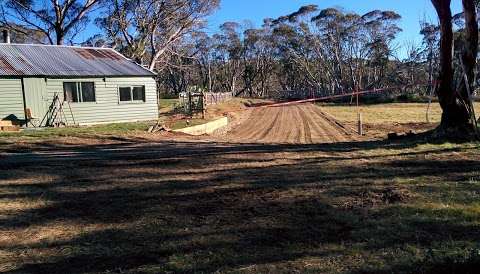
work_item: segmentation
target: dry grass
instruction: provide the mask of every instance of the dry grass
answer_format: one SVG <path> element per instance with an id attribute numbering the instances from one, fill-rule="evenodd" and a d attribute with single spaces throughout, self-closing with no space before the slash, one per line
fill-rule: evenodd
<path id="1" fill-rule="evenodd" d="M 360 107 L 364 126 L 363 128 L 367 138 L 380 139 L 385 139 L 388 133 L 394 132 L 399 133 L 403 133 L 412 131 L 419 132 L 427 131 L 435 128 L 440 122 L 442 112 L 438 103 L 432 103 L 429 113 L 430 123 L 427 123 L 426 112 L 428 104 L 422 103 L 391 103 L 385 104 L 364 105 Z M 354 106 L 323 104 L 322 109 L 334 116 L 337 120 L 355 130 L 357 129 L 357 123 L 358 119 L 357 108 Z M 480 103 L 476 103 L 476 109 L 480 112 Z"/>
<path id="2" fill-rule="evenodd" d="M 392 103 L 390 104 L 364 105 L 359 108 L 361 112 L 365 123 L 374 124 L 397 123 L 426 123 L 426 113 L 428 104 L 420 103 Z M 322 105 L 324 108 L 342 122 L 353 122 L 357 121 L 357 110 L 355 106 Z M 430 123 L 439 123 L 441 118 L 441 109 L 438 103 L 432 103 L 430 110 Z M 480 115 L 480 103 L 476 103 L 476 108 Z"/>

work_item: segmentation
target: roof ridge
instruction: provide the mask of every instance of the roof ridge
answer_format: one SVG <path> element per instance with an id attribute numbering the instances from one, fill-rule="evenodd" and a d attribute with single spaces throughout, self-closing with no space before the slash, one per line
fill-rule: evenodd
<path id="1" fill-rule="evenodd" d="M 118 52 L 114 48 L 108 47 L 93 47 L 89 46 L 87 47 L 83 46 L 67 45 L 56 45 L 44 44 L 18 43 L 0 43 L 0 46 L 25 46 L 52 47 L 74 48 L 89 49 L 111 50 Z"/>

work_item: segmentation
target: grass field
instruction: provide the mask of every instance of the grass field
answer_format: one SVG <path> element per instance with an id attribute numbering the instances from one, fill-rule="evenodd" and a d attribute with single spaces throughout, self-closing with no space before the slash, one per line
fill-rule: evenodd
<path id="1" fill-rule="evenodd" d="M 426 113 L 428 104 L 420 103 L 393 103 L 389 104 L 365 105 L 360 107 L 360 111 L 362 114 L 365 123 L 379 124 L 388 123 L 426 123 Z M 328 112 L 335 116 L 338 120 L 346 122 L 352 122 L 357 121 L 357 108 L 354 106 L 331 105 L 325 104 L 327 105 L 321 105 Z M 441 109 L 439 103 L 432 103 L 429 114 L 431 124 L 432 123 L 439 123 L 441 118 Z M 477 115 L 480 114 L 480 103 L 476 103 L 475 106 L 478 112 Z"/>

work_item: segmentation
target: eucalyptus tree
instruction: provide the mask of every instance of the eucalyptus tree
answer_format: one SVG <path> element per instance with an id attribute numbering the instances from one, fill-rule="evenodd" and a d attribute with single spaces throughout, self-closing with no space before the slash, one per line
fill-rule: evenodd
<path id="1" fill-rule="evenodd" d="M 97 20 L 98 25 L 104 30 L 109 40 L 128 56 L 140 63 L 145 64 L 152 70 L 156 69 L 158 70 L 162 69 L 159 65 L 159 60 L 172 51 L 173 47 L 177 42 L 190 33 L 201 27 L 205 24 L 205 18 L 218 7 L 219 0 L 105 0 L 105 12 L 104 16 Z"/>
<path id="2" fill-rule="evenodd" d="M 345 65 L 346 60 L 345 59 L 344 47 L 343 43 L 345 42 L 348 31 L 345 25 L 346 22 L 344 13 L 340 10 L 335 8 L 329 8 L 323 10 L 316 16 L 311 19 L 315 24 L 316 28 L 316 33 L 319 39 L 318 45 L 319 44 L 324 48 L 316 51 L 323 53 L 317 57 L 323 55 L 324 65 L 329 74 L 330 89 L 333 94 L 337 90 L 342 90 L 346 88 L 344 83 Z"/>
<path id="3" fill-rule="evenodd" d="M 271 36 L 271 29 L 268 24 L 264 24 L 260 29 L 249 29 L 244 32 L 244 46 L 243 63 L 244 67 L 243 74 L 244 85 L 250 96 L 258 96 L 262 97 L 267 95 L 269 89 L 274 88 L 272 85 L 272 77 L 275 66 L 274 46 L 275 40 L 274 42 Z"/>
<path id="4" fill-rule="evenodd" d="M 430 84 L 430 94 L 433 90 L 433 83 L 434 73 L 437 69 L 438 65 L 438 57 L 440 37 L 440 31 L 439 26 L 429 23 L 425 22 L 421 22 L 421 29 L 420 33 L 423 37 L 423 48 L 424 46 L 423 52 L 424 58 L 428 63 L 428 80 Z"/>
<path id="5" fill-rule="evenodd" d="M 472 132 L 476 123 L 470 97 L 474 87 L 475 69 L 478 52 L 478 27 L 476 7 L 474 0 L 462 0 L 465 23 L 465 33 L 462 41 L 459 62 L 454 63 L 453 49 L 454 33 L 451 6 L 451 0 L 432 0 L 440 21 L 440 30 L 441 34 L 439 55 L 440 59 L 440 66 L 437 81 L 437 94 L 443 111 L 441 124 L 436 133 L 442 135 L 458 135 L 463 136 Z M 455 78 L 455 72 L 461 76 Z"/>
<path id="6" fill-rule="evenodd" d="M 382 84 L 382 81 L 386 80 L 385 74 L 388 70 L 389 58 L 391 57 L 394 50 L 392 44 L 398 34 L 401 30 L 397 24 L 401 17 L 400 15 L 393 11 L 386 11 L 374 10 L 362 16 L 366 30 L 367 37 L 369 38 L 369 61 L 368 65 L 369 71 L 367 75 L 368 86 L 372 87 L 377 86 Z"/>
<path id="7" fill-rule="evenodd" d="M 215 61 L 216 54 L 214 48 L 214 39 L 204 32 L 197 32 L 193 37 L 195 40 L 195 47 L 197 51 L 196 59 L 198 78 L 201 85 L 205 90 L 210 92 L 215 91 L 216 84 Z"/>
<path id="8" fill-rule="evenodd" d="M 241 26 L 239 23 L 233 22 L 226 22 L 220 26 L 220 32 L 214 35 L 213 38 L 215 41 L 214 48 L 216 52 L 215 59 L 218 71 L 218 80 L 224 92 L 230 92 L 236 96 L 241 92 L 245 90 L 240 87 L 241 70 L 243 50 L 243 43 L 240 30 Z"/>
<path id="9" fill-rule="evenodd" d="M 196 67 L 195 65 L 196 61 L 196 53 L 195 45 L 188 40 L 184 41 L 180 44 L 176 45 L 171 54 L 167 56 L 167 60 L 163 61 L 167 63 L 162 71 L 163 72 L 159 74 L 160 82 L 164 87 L 165 89 L 173 91 L 176 94 L 187 91 L 189 87 L 197 86 L 197 75 L 195 71 Z"/>
<path id="10" fill-rule="evenodd" d="M 43 34 L 39 37 L 44 37 L 46 41 L 41 40 L 37 42 L 46 42 L 52 44 L 63 45 L 67 39 L 72 43 L 76 35 L 82 31 L 88 23 L 91 12 L 96 9 L 103 0 L 4 0 L 1 4 L 1 10 L 0 19 L 2 23 L 17 33 L 29 35 L 28 30 Z"/>
<path id="11" fill-rule="evenodd" d="M 42 44 L 49 43 L 48 39 L 44 33 L 34 29 L 29 28 L 13 23 L 4 24 L 0 21 L 0 30 L 8 30 L 9 32 L 11 43 L 26 44 L 35 44 L 39 43 Z"/>
<path id="12" fill-rule="evenodd" d="M 266 96 L 273 90 L 296 91 L 300 93 L 335 94 L 342 92 L 366 88 L 381 87 L 404 81 L 405 70 L 411 77 L 419 58 L 410 58 L 408 65 L 410 70 L 405 69 L 404 63 L 394 59 L 395 45 L 394 41 L 400 30 L 397 24 L 401 16 L 391 11 L 373 11 L 363 15 L 345 11 L 340 8 L 330 8 L 321 10 L 315 5 L 307 5 L 290 14 L 274 19 L 266 19 L 260 28 L 245 27 L 235 22 L 227 22 L 221 25 L 219 31 L 211 36 L 200 32 L 189 36 L 195 52 L 185 51 L 181 48 L 187 46 L 182 38 L 171 46 L 190 58 L 162 58 L 163 62 L 174 67 L 161 71 L 177 79 L 188 79 L 189 85 L 199 86 L 207 90 L 217 92 L 231 92 L 237 96 Z M 148 57 L 149 52 L 147 49 L 144 56 Z"/>
<path id="13" fill-rule="evenodd" d="M 314 45 L 320 45 L 311 32 L 310 19 L 319 8 L 315 5 L 301 7 L 298 11 L 271 21 L 273 30 L 272 34 L 276 44 L 276 50 L 280 64 L 280 68 L 277 73 L 280 84 L 284 90 L 292 90 L 296 91 L 303 90 L 316 90 L 321 88 L 322 84 L 321 76 L 318 72 L 319 63 L 314 59 Z"/>

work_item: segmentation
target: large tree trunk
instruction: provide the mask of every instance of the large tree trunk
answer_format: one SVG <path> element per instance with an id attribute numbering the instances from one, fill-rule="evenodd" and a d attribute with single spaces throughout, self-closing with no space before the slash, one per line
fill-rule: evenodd
<path id="1" fill-rule="evenodd" d="M 467 81 L 465 81 L 460 92 L 461 96 L 466 99 L 468 103 L 469 113 L 474 114 L 473 104 L 471 98 L 474 90 L 475 74 L 476 65 L 477 61 L 479 37 L 477 17 L 476 6 L 473 0 L 463 0 L 463 7 L 465 18 L 465 41 L 464 48 L 462 54 L 462 63 L 464 68 L 464 72 L 467 78 Z M 475 121 L 476 117 L 471 115 L 471 119 L 472 125 L 475 125 Z"/>
<path id="2" fill-rule="evenodd" d="M 466 38 L 465 45 L 462 56 L 462 62 L 468 79 L 468 83 L 462 80 L 460 90 L 456 90 L 454 79 L 453 56 L 453 40 L 452 15 L 450 5 L 452 0 L 431 0 L 439 16 L 441 33 L 440 50 L 440 70 L 436 85 L 437 89 L 437 94 L 443 111 L 441 124 L 438 130 L 439 134 L 463 134 L 473 132 L 473 122 L 468 108 L 469 98 L 468 91 L 472 90 L 474 75 L 474 68 L 476 60 L 478 37 L 478 27 L 476 21 L 476 12 L 473 0 L 463 0 L 466 22 Z M 463 68 L 459 68 L 463 74 Z"/>

